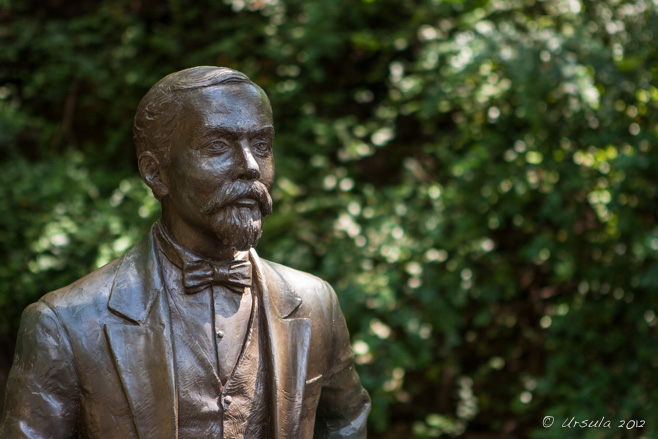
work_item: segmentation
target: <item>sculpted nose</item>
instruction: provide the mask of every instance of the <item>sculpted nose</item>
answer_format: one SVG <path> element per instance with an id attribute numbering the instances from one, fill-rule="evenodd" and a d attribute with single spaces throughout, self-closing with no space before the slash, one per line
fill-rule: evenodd
<path id="1" fill-rule="evenodd" d="M 236 172 L 236 179 L 252 180 L 256 180 L 260 178 L 260 172 L 258 164 L 247 145 L 241 145 L 238 154 L 238 162 Z"/>

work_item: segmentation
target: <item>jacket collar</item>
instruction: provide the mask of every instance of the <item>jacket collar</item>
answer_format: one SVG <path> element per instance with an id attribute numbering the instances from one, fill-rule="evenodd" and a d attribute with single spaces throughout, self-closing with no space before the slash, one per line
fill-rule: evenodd
<path id="1" fill-rule="evenodd" d="M 255 269 L 254 271 L 257 277 L 255 281 L 263 285 L 269 285 L 268 292 L 262 292 L 268 296 L 272 306 L 280 318 L 285 319 L 289 318 L 298 309 L 302 302 L 301 298 L 296 292 L 293 286 L 284 279 L 271 267 L 273 264 L 265 260 L 261 260 L 253 248 L 250 251 L 250 259 Z"/>
<path id="2" fill-rule="evenodd" d="M 155 300 L 163 289 L 163 285 L 153 237 L 153 229 L 129 251 L 122 259 L 113 284 L 108 304 L 109 309 L 120 316 L 140 325 L 144 323 Z"/>

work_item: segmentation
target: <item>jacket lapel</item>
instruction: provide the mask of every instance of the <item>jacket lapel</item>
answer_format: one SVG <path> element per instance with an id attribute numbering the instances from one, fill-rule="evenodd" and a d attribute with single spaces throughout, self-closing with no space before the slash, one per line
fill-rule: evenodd
<path id="1" fill-rule="evenodd" d="M 109 310 L 127 320 L 125 323 L 107 324 L 105 329 L 114 361 L 133 415 L 133 420 L 140 439 L 177 439 L 177 407 L 175 395 L 174 368 L 174 357 L 171 338 L 169 312 L 151 232 L 125 255 L 115 278 L 108 305 Z"/>
<path id="2" fill-rule="evenodd" d="M 271 353 L 273 427 L 274 439 L 296 439 L 300 437 L 300 429 L 303 397 L 307 372 L 307 364 L 311 330 L 310 320 L 306 318 L 295 318 L 291 316 L 301 304 L 302 300 L 286 282 L 271 268 L 260 261 L 255 251 L 251 249 L 251 260 L 254 267 L 254 277 L 261 299 L 266 321 L 269 346 Z"/>

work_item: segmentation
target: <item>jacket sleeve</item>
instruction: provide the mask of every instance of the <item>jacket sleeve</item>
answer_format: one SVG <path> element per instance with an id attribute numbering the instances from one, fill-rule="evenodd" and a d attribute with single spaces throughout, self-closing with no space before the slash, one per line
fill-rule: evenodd
<path id="1" fill-rule="evenodd" d="M 329 357 L 331 362 L 323 382 L 319 403 L 316 415 L 314 438 L 319 439 L 359 439 L 366 438 L 366 421 L 371 407 L 369 395 L 362 385 L 354 367 L 354 356 L 351 349 L 349 336 L 344 317 L 341 310 L 335 293 L 329 284 L 325 283 L 330 295 L 332 303 L 333 325 L 333 348 Z"/>
<path id="2" fill-rule="evenodd" d="M 43 302 L 38 302 L 27 307 L 22 316 L 13 365 L 10 371 L 5 391 L 4 412 L 0 422 L 0 437 L 10 439 L 62 439 L 76 437 L 79 412 L 79 386 L 73 364 L 71 346 L 53 310 Z"/>

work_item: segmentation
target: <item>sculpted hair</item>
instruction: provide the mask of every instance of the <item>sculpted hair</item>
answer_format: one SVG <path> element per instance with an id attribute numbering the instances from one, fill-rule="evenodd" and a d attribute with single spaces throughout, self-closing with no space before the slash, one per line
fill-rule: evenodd
<path id="1" fill-rule="evenodd" d="M 176 125 L 176 120 L 184 103 L 179 94 L 195 89 L 231 83 L 249 83 L 261 89 L 244 74 L 238 71 L 223 67 L 202 66 L 187 69 L 170 74 L 156 83 L 141 100 L 134 118 L 133 137 L 138 159 L 146 152 L 152 152 L 164 167 L 169 162 L 169 139 Z"/>

